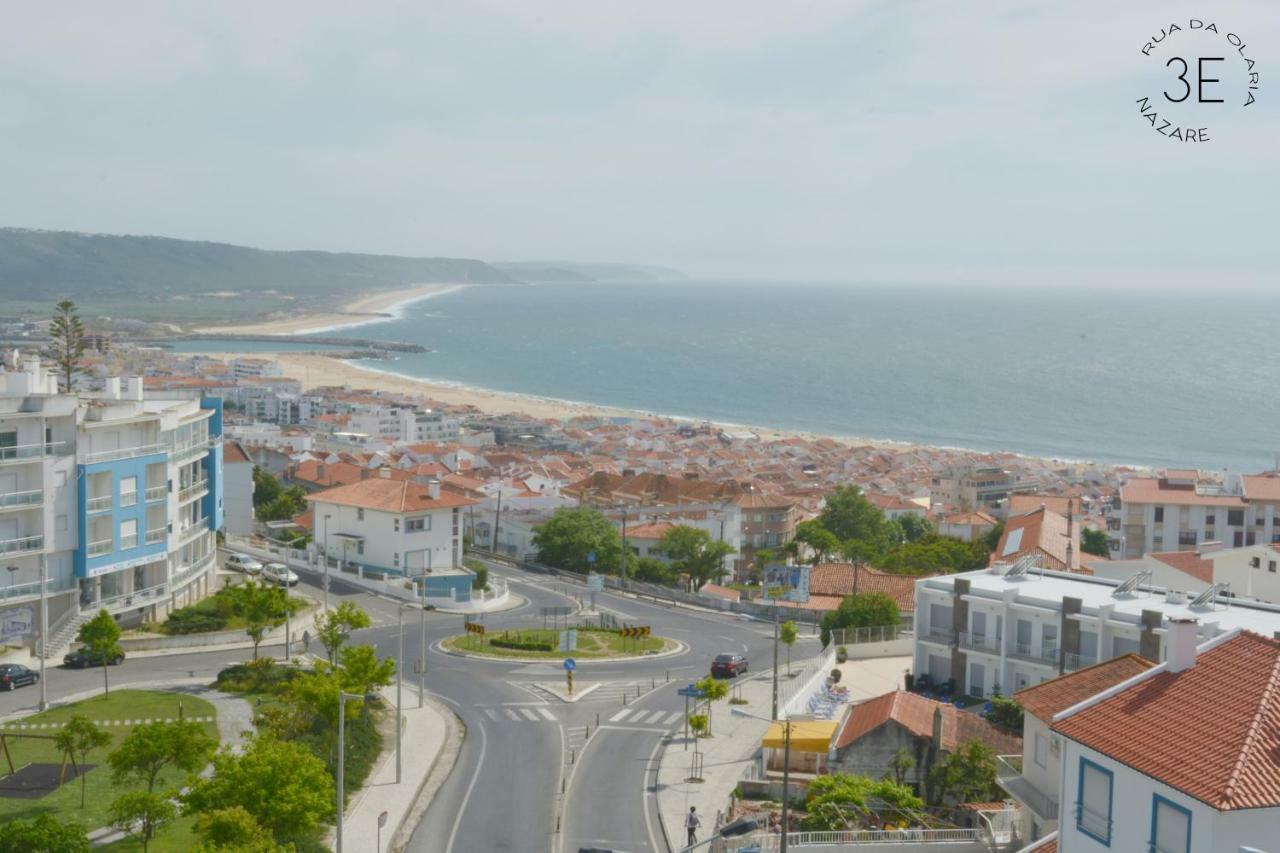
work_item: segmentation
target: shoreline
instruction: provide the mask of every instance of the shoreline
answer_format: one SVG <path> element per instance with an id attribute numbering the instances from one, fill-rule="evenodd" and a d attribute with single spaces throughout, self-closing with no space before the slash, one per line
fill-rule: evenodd
<path id="1" fill-rule="evenodd" d="M 237 335 L 279 335 L 283 337 L 310 334 L 316 334 L 392 321 L 401 317 L 408 306 L 420 301 L 458 291 L 468 286 L 464 283 L 433 283 L 364 295 L 346 304 L 336 311 L 302 315 L 294 318 L 271 320 L 265 322 L 196 328 L 191 331 L 202 334 Z"/>

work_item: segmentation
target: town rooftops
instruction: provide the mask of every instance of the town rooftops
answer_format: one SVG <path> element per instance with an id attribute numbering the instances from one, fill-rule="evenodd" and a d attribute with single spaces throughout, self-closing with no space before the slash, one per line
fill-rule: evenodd
<path id="1" fill-rule="evenodd" d="M 1120 493 L 1122 504 L 1151 504 L 1219 506 L 1231 508 L 1242 508 L 1247 505 L 1243 496 L 1229 494 L 1217 486 L 1199 486 L 1194 478 L 1189 480 L 1168 478 L 1169 473 L 1184 474 L 1189 472 L 1165 472 L 1166 476 L 1158 478 L 1133 477 L 1122 485 Z"/>
<path id="2" fill-rule="evenodd" d="M 675 528 L 676 524 L 665 521 L 654 521 L 627 527 L 626 533 L 627 539 L 660 540 L 666 533 Z"/>
<path id="3" fill-rule="evenodd" d="M 247 463 L 251 462 L 239 441 L 224 441 L 224 464 Z"/>
<path id="4" fill-rule="evenodd" d="M 1207 584 L 1214 583 L 1213 563 L 1194 551 L 1151 552 L 1150 557 Z"/>
<path id="5" fill-rule="evenodd" d="M 1265 474 L 1253 475 L 1245 475 L 1241 478 L 1245 499 L 1252 501 L 1273 501 L 1280 502 L 1280 472 L 1273 471 Z"/>
<path id="6" fill-rule="evenodd" d="M 434 510 L 473 505 L 475 501 L 447 491 L 441 491 L 436 499 L 431 497 L 427 486 L 410 481 L 387 479 L 375 476 L 368 479 L 333 488 L 307 497 L 308 501 L 342 505 L 387 512 L 399 513 Z"/>
<path id="7" fill-rule="evenodd" d="M 898 723 L 918 737 L 932 738 L 935 712 L 942 713 L 941 747 L 949 751 L 968 741 L 979 740 L 1003 754 L 1022 752 L 1022 737 L 1003 731 L 975 714 L 963 712 L 948 703 L 937 702 L 914 693 L 898 690 L 876 697 L 854 706 L 846 716 L 834 742 L 836 749 L 844 748 L 891 720 Z"/>
<path id="8" fill-rule="evenodd" d="M 954 525 L 984 525 L 994 527 L 999 523 L 995 518 L 983 511 L 963 511 L 945 517 L 943 520 L 945 524 Z"/>
<path id="9" fill-rule="evenodd" d="M 1051 722 L 1055 715 L 1117 684 L 1156 665 L 1134 653 L 1128 653 L 1018 691 L 1013 696 L 1024 709 L 1046 723 Z"/>
<path id="10" fill-rule="evenodd" d="M 1079 570 L 1080 545 L 1079 540 L 1079 522 L 1071 523 L 1067 517 L 1043 507 L 1022 515 L 1012 516 L 1008 519 L 996 551 L 992 553 L 991 561 L 1012 562 L 1025 555 L 1036 554 L 1043 560 L 1047 568 Z"/>
<path id="11" fill-rule="evenodd" d="M 1175 673 L 1162 666 L 1111 696 L 1060 718 L 1053 726 L 1053 730 L 1219 810 L 1280 807 L 1280 641 L 1242 631 L 1200 651 L 1193 665 Z"/>
<path id="12" fill-rule="evenodd" d="M 916 576 L 887 573 L 867 566 L 856 567 L 848 563 L 823 563 L 813 567 L 810 572 L 809 591 L 812 596 L 837 596 L 841 598 L 857 593 L 882 593 L 894 599 L 898 604 L 900 612 L 907 613 L 914 612 L 914 600 Z"/>

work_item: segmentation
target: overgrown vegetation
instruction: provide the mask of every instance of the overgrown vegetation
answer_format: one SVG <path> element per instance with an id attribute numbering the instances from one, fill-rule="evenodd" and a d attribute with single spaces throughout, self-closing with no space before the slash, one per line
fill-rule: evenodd
<path id="1" fill-rule="evenodd" d="M 900 625 L 901 617 L 897 602 L 892 598 L 882 593 L 863 593 L 845 597 L 835 610 L 829 611 L 823 615 L 820 624 L 820 640 L 824 648 L 831 642 L 831 631 L 863 627 L 892 626 Z"/>
<path id="2" fill-rule="evenodd" d="M 301 486 L 295 485 L 287 488 L 275 477 L 255 464 L 253 471 L 254 492 L 253 497 L 255 517 L 261 521 L 291 520 L 306 509 L 305 493 Z"/>

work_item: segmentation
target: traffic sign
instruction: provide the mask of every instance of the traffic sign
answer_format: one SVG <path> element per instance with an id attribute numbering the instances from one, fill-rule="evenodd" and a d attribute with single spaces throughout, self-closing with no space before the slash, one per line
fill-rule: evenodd
<path id="1" fill-rule="evenodd" d="M 566 671 L 572 672 L 576 667 L 576 661 L 572 658 L 565 658 L 563 662 L 563 666 Z"/>
<path id="2" fill-rule="evenodd" d="M 593 564 L 596 562 L 596 555 L 594 551 L 588 553 L 587 558 L 588 563 Z"/>
<path id="3" fill-rule="evenodd" d="M 604 579 L 603 575 L 592 573 L 587 576 L 586 588 L 590 592 L 602 592 L 604 588 Z"/>
<path id="4" fill-rule="evenodd" d="M 388 819 L 388 812 L 384 810 L 379 814 L 378 819 L 378 827 L 380 828 L 384 827 Z"/>
<path id="5" fill-rule="evenodd" d="M 691 683 L 688 687 L 678 689 L 678 695 L 699 698 L 705 697 L 705 691 L 692 684 Z"/>

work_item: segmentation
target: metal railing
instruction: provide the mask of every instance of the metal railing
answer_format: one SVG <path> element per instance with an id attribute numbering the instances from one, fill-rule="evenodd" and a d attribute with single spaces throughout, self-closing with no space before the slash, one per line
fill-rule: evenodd
<path id="1" fill-rule="evenodd" d="M 43 546 L 43 535 L 36 535 L 4 540 L 0 540 L 0 554 L 40 550 Z"/>
<path id="2" fill-rule="evenodd" d="M 134 534 L 122 535 L 120 541 L 120 550 L 126 550 L 136 548 L 138 544 L 139 538 L 137 533 L 132 533 Z"/>
<path id="3" fill-rule="evenodd" d="M 66 441 L 59 441 L 22 445 L 17 445 L 6 447 L 0 447 L 0 462 L 21 461 L 43 457 L 49 455 L 55 455 L 55 449 L 66 445 Z"/>
<path id="4" fill-rule="evenodd" d="M 1110 817 L 1093 811 L 1085 807 L 1082 802 L 1077 802 L 1075 809 L 1077 828 L 1084 832 L 1109 843 L 1111 836 L 1112 821 Z"/>
<path id="5" fill-rule="evenodd" d="M 86 499 L 86 508 L 88 513 L 96 513 L 111 510 L 113 499 L 111 495 L 94 497 Z"/>
<path id="6" fill-rule="evenodd" d="M 1002 755 L 997 757 L 996 774 L 998 784 L 1003 788 L 1016 800 L 1045 820 L 1057 820 L 1059 805 L 1056 796 L 1042 791 L 1025 778 L 1022 771 L 1024 758 L 1020 755 Z"/>
<path id="7" fill-rule="evenodd" d="M 185 583 L 192 577 L 201 573 L 208 568 L 211 563 L 215 561 L 216 557 L 216 552 L 211 552 L 198 560 L 190 566 L 182 567 L 175 571 L 169 582 L 176 592 L 181 584 Z"/>
<path id="8" fill-rule="evenodd" d="M 1002 780 L 1019 776 L 1022 774 L 1022 768 L 1023 756 L 1020 754 L 1007 754 L 997 756 L 996 771 L 997 780 Z"/>
<path id="9" fill-rule="evenodd" d="M 27 507 L 40 505 L 43 501 L 44 494 L 42 489 L 38 489 L 4 494 L 0 494 L 0 508 Z"/>
<path id="10" fill-rule="evenodd" d="M 929 641 L 943 643 L 949 645 L 953 639 L 953 630 L 945 628 L 937 628 L 931 627 L 925 634 L 923 638 Z"/>
<path id="11" fill-rule="evenodd" d="M 1001 646 L 1001 639 L 983 634 L 977 634 L 969 632 L 959 632 L 959 645 L 963 648 L 999 654 Z"/>
<path id="12" fill-rule="evenodd" d="M 144 494 L 144 500 L 147 502 L 153 502 L 163 500 L 167 497 L 167 485 L 160 485 L 147 488 Z"/>
<path id="13" fill-rule="evenodd" d="M 208 492 L 208 478 L 206 477 L 183 488 L 179 492 L 178 499 L 180 504 L 191 500 Z"/>
<path id="14" fill-rule="evenodd" d="M 136 505 L 138 501 L 138 496 L 136 490 L 128 491 L 121 490 L 119 498 L 119 505 L 122 507 L 128 507 Z"/>
<path id="15" fill-rule="evenodd" d="M 167 536 L 168 530 L 164 527 L 146 530 L 145 539 L 146 544 L 154 544 L 164 542 Z"/>
<path id="16" fill-rule="evenodd" d="M 31 597 L 38 597 L 40 593 L 40 580 L 9 586 L 0 590 L 0 600 Z M 78 585 L 75 579 L 70 577 L 47 579 L 45 583 L 46 593 L 50 594 L 74 588 Z"/>
<path id="17" fill-rule="evenodd" d="M 181 444 L 172 444 L 168 449 L 173 461 L 185 456 L 196 454 L 201 454 L 221 443 L 221 437 L 215 436 Z"/>
<path id="18" fill-rule="evenodd" d="M 833 629 L 831 633 L 832 643 L 836 645 L 850 645 L 887 642 L 912 637 L 912 631 L 899 625 L 887 625 L 883 626 L 866 626 L 843 629 Z"/>
<path id="19" fill-rule="evenodd" d="M 811 846 L 834 846 L 868 844 L 889 845 L 899 844 L 912 846 L 929 843 L 950 842 L 980 843 L 983 839 L 981 830 L 969 828 L 949 829 L 855 830 L 799 832 L 787 832 L 787 844 L 790 849 L 803 848 Z M 757 849 L 763 853 L 781 850 L 781 834 L 754 834 L 730 839 L 720 839 L 721 846 L 712 845 L 708 849 L 727 853 L 747 849 Z"/>
<path id="20" fill-rule="evenodd" d="M 1059 650 L 1055 647 L 1042 647 L 1038 652 L 1033 645 L 1028 643 L 1015 643 L 1009 654 L 1013 657 L 1032 662 L 1056 666 L 1059 658 Z"/>
<path id="21" fill-rule="evenodd" d="M 89 557 L 100 556 L 111 552 L 113 548 L 113 540 L 108 539 L 92 542 L 87 545 L 87 554 Z"/>
<path id="22" fill-rule="evenodd" d="M 206 519 L 201 519 L 188 527 L 179 531 L 179 547 L 189 543 L 204 533 L 209 533 L 209 528 Z"/>
<path id="23" fill-rule="evenodd" d="M 1064 668 L 1068 671 L 1073 671 L 1094 665 L 1097 661 L 1096 656 L 1086 656 L 1075 653 L 1064 653 Z"/>
<path id="24" fill-rule="evenodd" d="M 102 599 L 93 606 L 94 609 L 102 608 L 111 611 L 143 606 L 166 594 L 168 590 L 168 583 L 163 583 L 152 587 L 120 594 L 107 598 Z"/>
<path id="25" fill-rule="evenodd" d="M 162 443 L 154 443 L 131 447 L 80 454 L 80 462 L 84 464 L 93 464 L 162 453 L 166 451 L 166 445 Z"/>

